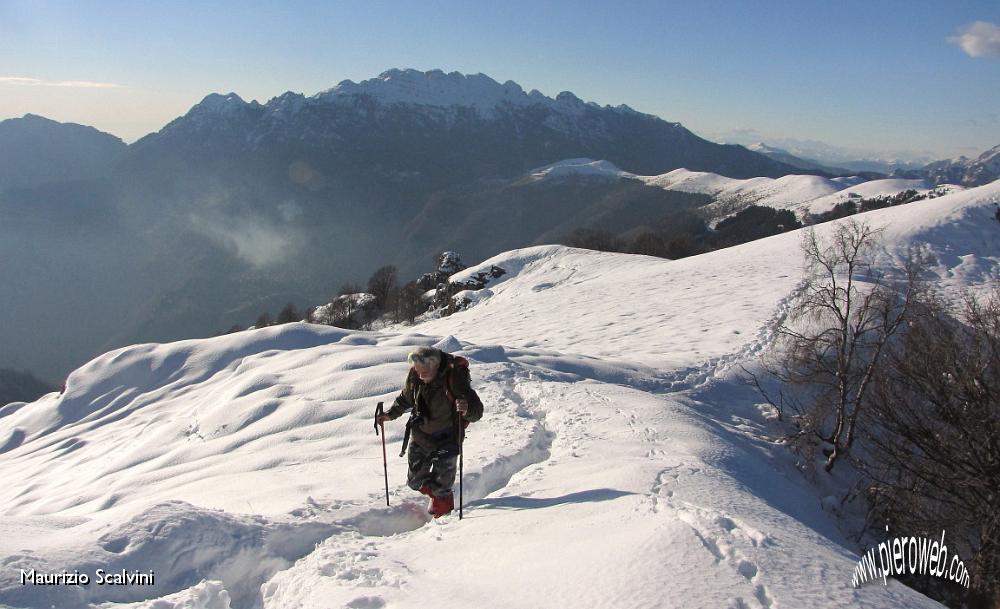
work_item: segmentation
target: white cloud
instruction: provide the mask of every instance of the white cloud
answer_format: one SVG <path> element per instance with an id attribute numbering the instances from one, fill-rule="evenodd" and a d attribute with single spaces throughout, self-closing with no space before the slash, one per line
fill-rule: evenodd
<path id="1" fill-rule="evenodd" d="M 960 46 L 970 57 L 987 57 L 1000 58 L 1000 27 L 993 23 L 981 21 L 977 21 L 967 26 L 956 35 L 947 39 L 951 43 Z"/>
<path id="2" fill-rule="evenodd" d="M 301 240 L 296 231 L 275 226 L 267 220 L 259 217 L 244 217 L 225 219 L 192 214 L 190 218 L 194 229 L 245 262 L 257 268 L 283 263 L 294 254 Z"/>
<path id="3" fill-rule="evenodd" d="M 26 77 L 4 76 L 0 76 L 0 85 L 27 86 L 61 87 L 78 88 L 124 88 L 123 85 L 88 81 L 47 81 L 35 78 Z"/>

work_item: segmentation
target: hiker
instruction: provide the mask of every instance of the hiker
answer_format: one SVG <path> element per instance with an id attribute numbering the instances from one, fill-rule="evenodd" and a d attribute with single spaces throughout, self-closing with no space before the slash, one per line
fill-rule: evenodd
<path id="1" fill-rule="evenodd" d="M 483 413 L 483 403 L 472 388 L 467 360 L 430 347 L 419 347 L 409 354 L 407 361 L 412 365 L 402 390 L 390 409 L 378 417 L 377 424 L 396 419 L 409 409 L 411 414 L 404 439 L 404 450 L 406 450 L 407 436 L 412 435 L 412 441 L 409 445 L 407 483 L 410 488 L 430 497 L 431 503 L 428 511 L 436 518 L 451 512 L 454 508 L 453 487 L 460 448 L 459 444 L 469 423 L 480 420 Z"/>

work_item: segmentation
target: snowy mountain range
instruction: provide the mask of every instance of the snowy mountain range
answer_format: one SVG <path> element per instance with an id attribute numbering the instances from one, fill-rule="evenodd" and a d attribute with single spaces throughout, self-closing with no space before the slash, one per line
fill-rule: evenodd
<path id="1" fill-rule="evenodd" d="M 777 159 L 786 158 L 793 161 L 796 166 L 807 165 L 844 169 L 854 173 L 874 173 L 889 174 L 898 170 L 917 170 L 936 160 L 927 153 L 919 153 L 893 150 L 877 151 L 857 149 L 831 145 L 821 141 L 786 138 L 769 139 L 765 142 L 761 141 L 759 134 L 751 131 L 750 133 L 735 133 L 722 137 L 724 141 L 742 144 L 749 148 Z"/>
<path id="2" fill-rule="evenodd" d="M 965 186 L 978 186 L 1000 179 L 1000 145 L 985 152 L 974 160 L 963 156 L 955 159 L 926 162 L 873 160 L 875 161 L 848 161 L 843 155 L 837 156 L 844 162 L 837 166 L 807 158 L 802 158 L 785 150 L 762 143 L 755 143 L 747 148 L 778 161 L 789 164 L 804 170 L 824 172 L 833 175 L 847 176 L 853 172 L 871 179 L 880 179 L 879 173 L 902 179 L 916 179 L 925 180 L 935 185 L 946 184 L 953 184 Z"/>
<path id="3" fill-rule="evenodd" d="M 566 159 L 594 158 L 635 176 L 667 176 L 679 170 L 769 183 L 811 182 L 833 191 L 827 176 L 782 177 L 804 172 L 738 146 L 722 146 L 699 138 L 681 125 L 621 106 L 598 106 L 565 92 L 553 98 L 481 75 L 394 69 L 360 83 L 346 81 L 313 96 L 289 92 L 263 103 L 243 101 L 237 94 L 210 94 L 183 116 L 126 148 L 110 136 L 98 138 L 109 145 L 80 155 L 97 163 L 82 174 L 52 155 L 35 155 L 46 139 L 73 138 L 71 125 L 49 134 L 49 125 L 31 117 L 0 122 L 0 136 L 16 128 L 34 134 L 29 139 L 0 139 L 2 158 L 24 158 L 48 169 L 37 175 L 0 162 L 0 183 L 28 176 L 14 188 L 0 191 L 0 283 L 5 286 L 5 309 L 13 319 L 47 319 L 42 327 L 19 323 L 0 328 L 0 366 L 29 369 L 55 386 L 82 361 L 108 349 L 132 343 L 208 336 L 294 302 L 301 308 L 325 302 L 346 282 L 363 282 L 378 266 L 396 264 L 402 279 L 425 273 L 441 250 L 454 249 L 471 261 L 517 247 L 557 241 L 576 228 L 627 231 L 664 221 L 664 214 L 712 203 L 714 195 L 635 180 L 538 180 L 539 167 L 555 177 Z M 769 195 L 754 192 L 737 198 L 740 205 Z M 728 201 L 720 214 L 732 213 Z"/>
<path id="4" fill-rule="evenodd" d="M 134 144 L 134 156 L 194 155 L 199 163 L 213 162 L 212 153 L 269 157 L 289 153 L 299 156 L 322 172 L 336 172 L 340 166 L 383 168 L 382 178 L 405 179 L 420 187 L 422 181 L 508 177 L 552 161 L 579 156 L 605 158 L 630 171 L 656 173 L 683 166 L 741 177 L 784 175 L 790 167 L 736 146 L 724 146 L 703 140 L 680 125 L 621 106 L 615 107 L 586 103 L 567 91 L 551 99 L 534 90 L 527 94 L 514 82 L 500 84 L 484 75 L 446 74 L 440 71 L 392 70 L 360 83 L 348 81 L 310 97 L 290 91 L 263 104 L 243 101 L 236 93 L 210 95 L 183 116 Z"/>
<path id="5" fill-rule="evenodd" d="M 748 149 L 765 155 L 775 160 L 789 164 L 803 170 L 814 171 L 819 171 L 833 175 L 847 175 L 860 171 L 856 169 L 853 170 L 842 167 L 837 167 L 826 165 L 819 161 L 811 159 L 798 157 L 787 151 L 773 146 L 770 146 L 762 142 L 759 142 L 748 146 Z"/>
<path id="6" fill-rule="evenodd" d="M 494 265 L 507 271 L 478 293 L 475 306 L 446 318 L 371 333 L 295 323 L 206 339 L 126 346 L 98 356 L 69 375 L 64 392 L 0 408 L 0 502 L 5 516 L 0 523 L 0 604 L 27 608 L 99 609 L 362 608 L 447 606 L 506 607 L 870 608 L 929 608 L 941 606 L 891 579 L 854 588 L 850 579 L 862 551 L 842 532 L 837 500 L 803 477 L 803 466 L 774 437 L 776 413 L 739 379 L 742 364 L 752 366 L 797 297 L 804 274 L 799 231 L 676 261 L 546 245 L 503 252 L 451 278 L 456 282 Z M 486 417 L 470 428 L 464 460 L 465 518 L 429 519 L 421 499 L 403 485 L 403 460 L 392 457 L 403 433 L 399 421 L 389 425 L 389 507 L 384 506 L 382 454 L 370 419 L 376 402 L 393 400 L 407 371 L 406 353 L 417 345 L 431 345 L 469 358 L 476 389 L 487 405 Z M 987 289 L 998 280 L 1000 182 L 909 206 L 870 211 L 863 219 L 885 230 L 880 246 L 888 258 L 901 259 L 915 245 L 932 253 L 932 282 L 950 296 Z M 155 572 L 155 583 L 141 586 L 25 586 L 18 579 L 23 569 L 40 573 Z M 833 222 L 816 227 L 822 238 L 838 228 Z M 590 170 L 614 173 L 605 163 Z"/>

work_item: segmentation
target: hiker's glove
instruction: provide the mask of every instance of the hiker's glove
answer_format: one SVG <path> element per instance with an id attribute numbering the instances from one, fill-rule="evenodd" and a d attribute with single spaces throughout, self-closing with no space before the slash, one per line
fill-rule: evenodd
<path id="1" fill-rule="evenodd" d="M 377 417 L 376 422 L 379 424 L 384 424 L 385 422 L 393 420 L 390 416 L 386 414 L 382 414 Z"/>
<path id="2" fill-rule="evenodd" d="M 455 402 L 456 411 L 460 414 L 464 416 L 468 411 L 468 401 L 464 399 L 457 399 Z"/>

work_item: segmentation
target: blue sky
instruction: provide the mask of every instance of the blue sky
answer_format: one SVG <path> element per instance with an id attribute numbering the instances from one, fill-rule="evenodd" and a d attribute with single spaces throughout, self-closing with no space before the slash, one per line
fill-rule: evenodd
<path id="1" fill-rule="evenodd" d="M 312 95 L 345 79 L 364 80 L 393 67 L 481 73 L 553 96 L 565 89 L 602 104 L 625 104 L 682 124 L 709 139 L 734 141 L 800 139 L 865 150 L 924 151 L 937 158 L 979 153 L 1000 143 L 1000 2 L 843 1 L 677 2 L 335 2 L 83 2 L 0 0 L 0 120 L 31 112 L 59 120 L 89 124 L 131 141 L 158 129 L 211 92 L 231 92 L 263 102 L 288 90 Z"/>

